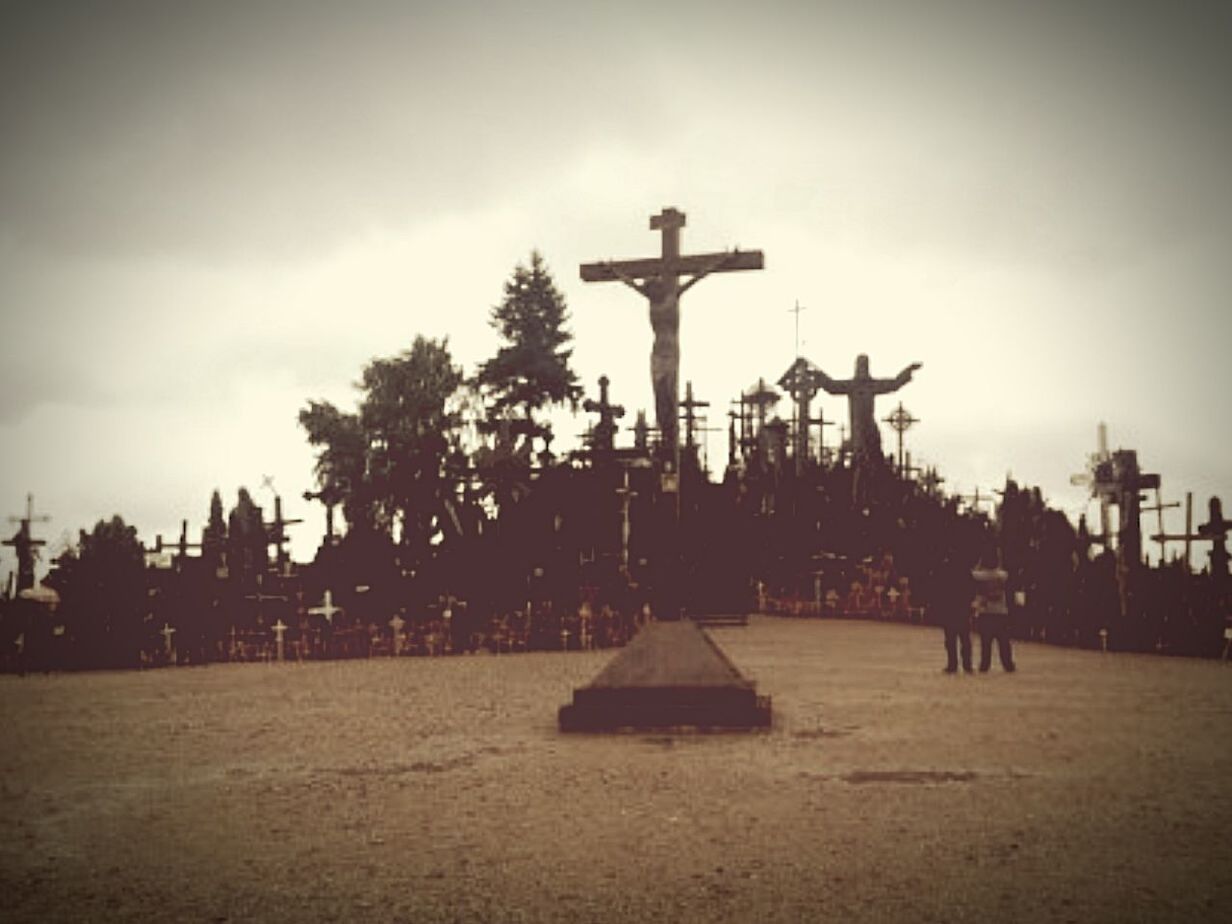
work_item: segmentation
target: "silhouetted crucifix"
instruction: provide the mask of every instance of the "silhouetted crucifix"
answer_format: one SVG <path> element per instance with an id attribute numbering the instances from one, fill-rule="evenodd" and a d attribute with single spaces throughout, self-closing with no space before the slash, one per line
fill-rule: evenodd
<path id="1" fill-rule="evenodd" d="M 654 335 L 651 359 L 651 377 L 655 395 L 656 415 L 665 458 L 676 471 L 679 466 L 678 412 L 679 332 L 679 298 L 692 286 L 712 273 L 765 268 L 761 251 L 733 251 L 680 256 L 679 231 L 687 223 L 685 214 L 672 207 L 665 207 L 661 213 L 650 217 L 649 229 L 662 231 L 662 247 L 660 257 L 620 261 L 606 261 L 580 265 L 581 279 L 586 282 L 622 281 L 648 300 L 650 320 Z"/>

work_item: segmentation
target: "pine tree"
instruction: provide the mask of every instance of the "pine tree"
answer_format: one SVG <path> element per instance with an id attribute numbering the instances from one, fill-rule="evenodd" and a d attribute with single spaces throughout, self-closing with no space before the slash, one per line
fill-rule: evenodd
<path id="1" fill-rule="evenodd" d="M 545 421 L 537 421 L 534 415 L 545 407 L 567 403 L 575 411 L 582 391 L 576 375 L 570 367 L 572 333 L 567 330 L 568 310 L 563 296 L 557 288 L 540 254 L 532 250 L 529 267 L 518 263 L 511 279 L 505 283 L 503 301 L 493 308 L 490 323 L 499 333 L 502 343 L 494 357 L 481 365 L 475 381 L 492 400 L 484 426 L 485 431 L 494 432 L 506 421 L 514 433 L 529 442 L 538 436 L 550 442 L 551 426 Z"/>
<path id="2" fill-rule="evenodd" d="M 211 496 L 208 520 L 202 536 L 202 553 L 210 573 L 214 574 L 225 565 L 227 530 L 223 514 L 223 504 L 219 490 L 215 489 Z"/>

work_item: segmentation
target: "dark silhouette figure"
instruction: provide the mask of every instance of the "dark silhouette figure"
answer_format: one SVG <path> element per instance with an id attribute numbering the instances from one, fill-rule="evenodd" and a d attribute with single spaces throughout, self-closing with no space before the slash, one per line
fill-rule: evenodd
<path id="1" fill-rule="evenodd" d="M 1015 671 L 1010 640 L 1009 610 L 1007 595 L 1008 573 L 1000 567 L 995 551 L 987 551 L 981 558 L 979 566 L 970 573 L 976 584 L 975 604 L 978 616 L 978 628 L 981 644 L 979 671 L 987 672 L 991 666 L 992 647 L 995 640 L 1003 669 L 1008 672 Z"/>
<path id="2" fill-rule="evenodd" d="M 970 627 L 970 616 L 971 604 L 975 589 L 969 568 L 970 558 L 964 558 L 956 549 L 949 549 L 938 566 L 933 594 L 933 603 L 936 608 L 938 621 L 944 632 L 944 643 L 947 659 L 944 671 L 951 674 L 957 673 L 961 648 L 961 662 L 963 670 L 968 673 L 972 672 L 972 645 Z"/>

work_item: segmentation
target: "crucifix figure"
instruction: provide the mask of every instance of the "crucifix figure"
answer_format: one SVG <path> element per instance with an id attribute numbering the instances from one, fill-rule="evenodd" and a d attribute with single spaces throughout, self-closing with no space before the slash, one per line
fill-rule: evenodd
<path id="1" fill-rule="evenodd" d="M 712 273 L 764 268 L 764 258 L 760 251 L 738 251 L 681 256 L 679 238 L 686 221 L 686 215 L 670 206 L 650 218 L 649 229 L 662 231 L 661 255 L 656 258 L 591 263 L 580 266 L 581 279 L 586 282 L 621 281 L 647 299 L 654 340 L 651 357 L 651 375 L 655 398 L 656 414 L 664 458 L 677 471 L 679 466 L 678 412 L 679 332 L 679 298 L 692 286 Z"/>
<path id="2" fill-rule="evenodd" d="M 882 459 L 880 435 L 874 413 L 874 402 L 877 395 L 893 393 L 911 381 L 914 372 L 922 367 L 921 363 L 913 363 L 892 379 L 873 378 L 869 372 L 869 360 L 867 354 L 859 354 L 856 360 L 854 377 L 844 380 L 833 379 L 818 368 L 813 370 L 817 383 L 828 393 L 834 395 L 845 395 L 849 398 L 850 449 L 856 459 Z"/>

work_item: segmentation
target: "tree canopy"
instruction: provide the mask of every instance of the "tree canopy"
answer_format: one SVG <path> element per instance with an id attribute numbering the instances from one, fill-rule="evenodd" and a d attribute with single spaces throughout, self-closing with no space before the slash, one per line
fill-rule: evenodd
<path id="1" fill-rule="evenodd" d="M 343 500 L 343 511 L 349 528 L 378 532 L 397 539 L 402 547 L 423 553 L 441 529 L 444 504 L 452 490 L 445 463 L 456 441 L 459 418 L 450 401 L 464 380 L 461 370 L 454 365 L 446 341 L 417 336 L 411 348 L 393 357 L 375 359 L 367 365 L 357 386 L 362 392 L 357 411 L 345 412 L 326 401 L 310 401 L 298 416 L 318 454 L 315 469 L 319 487 L 336 492 Z"/>
<path id="2" fill-rule="evenodd" d="M 501 344 L 495 356 L 481 364 L 475 382 L 491 400 L 484 428 L 489 432 L 496 431 L 505 421 L 515 435 L 530 441 L 537 437 L 550 441 L 551 425 L 535 419 L 535 413 L 546 407 L 567 403 L 574 410 L 583 391 L 570 365 L 572 333 L 567 329 L 568 311 L 564 297 L 557 288 L 540 254 L 532 250 L 529 266 L 518 263 L 511 278 L 505 282 L 503 300 L 492 309 L 490 323 L 500 335 Z"/>

